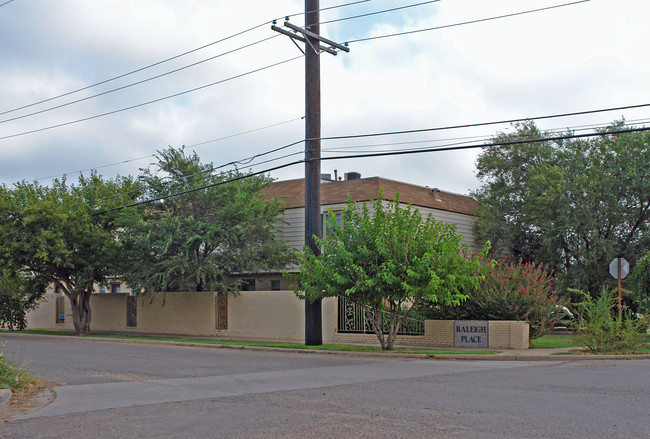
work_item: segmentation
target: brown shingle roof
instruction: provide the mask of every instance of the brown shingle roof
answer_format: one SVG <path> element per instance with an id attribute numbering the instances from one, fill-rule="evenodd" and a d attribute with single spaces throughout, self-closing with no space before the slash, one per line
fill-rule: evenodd
<path id="1" fill-rule="evenodd" d="M 333 182 L 321 184 L 321 205 L 345 203 L 349 195 L 355 201 L 367 201 L 376 199 L 379 189 L 383 187 L 383 196 L 387 199 L 393 199 L 399 191 L 401 201 L 408 204 L 470 215 L 473 215 L 478 204 L 474 199 L 468 196 L 460 195 L 420 186 L 399 182 L 378 177 L 371 177 L 362 179 Z M 261 192 L 268 198 L 280 198 L 285 207 L 304 207 L 304 179 L 291 180 L 275 182 Z"/>

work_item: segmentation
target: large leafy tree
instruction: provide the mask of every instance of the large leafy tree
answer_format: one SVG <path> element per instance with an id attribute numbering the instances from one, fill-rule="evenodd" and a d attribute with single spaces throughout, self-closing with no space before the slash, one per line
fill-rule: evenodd
<path id="1" fill-rule="evenodd" d="M 490 240 L 497 255 L 528 262 L 545 263 L 555 269 L 557 289 L 576 288 L 597 293 L 608 280 L 607 266 L 611 259 L 621 255 L 634 262 L 648 246 L 650 237 L 648 230 L 650 215 L 650 133 L 607 134 L 622 128 L 623 122 L 614 123 L 599 136 L 587 139 L 551 140 L 518 144 L 506 144 L 510 142 L 550 138 L 550 134 L 539 130 L 533 122 L 515 124 L 513 132 L 497 134 L 492 141 L 500 145 L 485 148 L 477 161 L 478 175 L 484 185 L 474 194 L 482 206 L 476 226 L 477 240 Z"/>
<path id="2" fill-rule="evenodd" d="M 401 207 L 398 196 L 393 202 L 383 201 L 381 193 L 371 206 L 359 205 L 349 200 L 342 213 L 342 224 L 338 225 L 334 214 L 330 212 L 325 239 L 314 238 L 323 252 L 317 256 L 307 248 L 299 255 L 300 269 L 296 276 L 300 281 L 300 286 L 293 289 L 299 296 L 309 300 L 341 296 L 362 305 L 366 318 L 384 350 L 392 349 L 400 327 L 413 308 L 423 301 L 459 304 L 465 297 L 462 291 L 477 286 L 479 280 L 480 262 L 452 225 L 436 221 L 430 216 L 424 218 L 420 212 L 410 206 Z M 383 313 L 388 317 L 388 332 L 384 332 Z"/>
<path id="3" fill-rule="evenodd" d="M 124 212 L 120 219 L 121 231 L 120 239 L 124 256 L 123 276 L 136 293 L 194 291 L 231 291 L 239 284 L 239 276 L 285 267 L 294 257 L 285 243 L 274 239 L 275 226 L 282 208 L 278 200 L 267 201 L 259 191 L 272 181 L 266 176 L 247 176 L 239 172 L 215 173 L 211 164 L 202 164 L 197 154 L 186 155 L 183 149 L 169 148 L 158 153 L 157 172 L 144 171 L 141 181 L 147 189 L 147 196 L 153 199 L 160 199 L 139 210 L 133 209 Z M 169 197 L 167 196 L 188 191 L 182 195 Z M 209 186 L 196 192 L 192 189 Z"/>
<path id="4" fill-rule="evenodd" d="M 39 280 L 32 275 L 24 273 L 17 273 L 5 268 L 0 268 L 0 328 L 7 328 L 11 330 L 22 330 L 26 328 L 26 313 L 37 306 L 43 295 L 47 286 L 42 284 L 38 284 Z"/>
<path id="5" fill-rule="evenodd" d="M 47 285 L 56 285 L 69 298 L 76 335 L 89 335 L 91 318 L 90 299 L 95 283 L 101 283 L 108 277 L 116 274 L 115 262 L 118 258 L 116 238 L 112 213 L 103 213 L 107 209 L 127 202 L 135 192 L 129 192 L 136 187 L 129 177 L 106 181 L 94 172 L 88 177 L 81 176 L 77 185 L 68 185 L 65 179 L 54 181 L 51 186 L 43 186 L 37 183 L 20 182 L 8 187 L 0 186 L 0 263 L 8 273 L 8 279 L 19 280 L 25 294 L 42 295 Z"/>
<path id="6" fill-rule="evenodd" d="M 630 287 L 632 291 L 632 301 L 635 308 L 646 315 L 650 310 L 650 251 L 648 251 L 636 263 L 632 271 L 632 275 L 630 279 Z"/>

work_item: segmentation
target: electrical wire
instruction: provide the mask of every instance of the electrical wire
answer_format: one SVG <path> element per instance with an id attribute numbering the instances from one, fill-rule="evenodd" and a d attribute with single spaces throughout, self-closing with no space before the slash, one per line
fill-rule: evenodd
<path id="1" fill-rule="evenodd" d="M 642 127 L 629 129 L 585 134 L 556 136 L 505 142 L 493 142 L 485 144 L 466 145 L 423 149 L 414 151 L 409 151 L 378 153 L 359 154 L 298 160 L 233 178 L 231 179 L 202 186 L 150 199 L 132 203 L 93 213 L 93 215 L 98 215 L 123 209 L 148 204 L 170 198 L 230 183 L 255 176 L 307 162 L 338 160 L 401 155 L 449 151 L 505 146 L 512 146 L 524 144 L 595 137 L 600 136 L 617 135 L 638 132 L 650 131 L 650 127 Z"/>
<path id="2" fill-rule="evenodd" d="M 190 68 L 215 59 L 253 46 L 270 40 L 279 36 L 281 36 L 278 34 L 239 47 L 216 55 L 191 64 L 154 76 L 135 82 L 99 93 L 62 104 L 19 116 L 13 117 L 8 119 L 0 120 L 0 123 L 4 123 L 21 119 L 40 114 L 81 102 L 135 86 Z"/>
<path id="3" fill-rule="evenodd" d="M 611 135 L 650 131 L 650 127 L 640 127 L 614 131 L 579 134 L 570 134 L 552 137 L 548 137 L 505 142 L 495 142 L 457 146 L 443 147 L 425 148 L 414 150 L 369 153 L 317 158 L 304 160 L 305 162 L 310 161 L 322 161 L 348 159 L 364 158 L 388 156 L 405 155 L 432 152 L 438 152 L 503 146 L 511 146 L 532 143 L 549 142 L 553 141 L 577 139 Z"/>
<path id="4" fill-rule="evenodd" d="M 389 146 L 407 144 L 438 142 L 449 142 L 453 140 L 464 140 L 460 142 L 450 143 L 433 147 L 403 149 L 384 150 L 372 154 L 389 155 L 394 155 L 409 154 L 421 152 L 450 151 L 460 149 L 483 147 L 490 145 L 489 140 L 493 138 L 493 135 L 485 135 L 483 136 L 475 136 L 407 142 L 400 142 L 381 144 L 365 145 L 360 147 L 368 147 Z M 573 134 L 576 129 L 586 130 L 595 128 L 598 129 L 605 129 L 611 126 L 610 122 L 604 123 L 546 130 L 544 134 L 552 134 L 564 132 L 571 132 L 571 134 L 564 134 L 561 136 L 551 137 L 547 137 L 548 140 L 559 140 L 563 138 L 571 138 L 590 137 L 610 134 L 609 132 L 580 135 Z M 231 162 L 194 174 L 183 177 L 183 181 L 190 180 L 193 176 L 205 174 L 228 166 L 239 164 L 248 164 L 256 158 L 279 151 L 303 142 L 304 141 L 298 141 L 287 145 L 249 157 L 249 158 Z M 303 150 L 270 159 L 250 165 L 250 169 L 261 165 L 297 155 L 306 152 Z M 339 152 L 339 150 L 356 148 L 361 146 L 351 146 L 349 147 L 340 147 L 337 149 L 321 149 L 321 152 Z M 373 156 L 365 153 L 360 153 L 359 158 Z M 323 160 L 338 159 L 342 156 L 336 157 L 324 158 Z M 507 144 L 497 142 L 496 144 L 501 145 Z M 484 143 L 475 144 L 479 140 Z M 633 126 L 629 123 L 624 126 Z M 343 156 L 344 159 L 350 156 Z M 624 132 L 619 129 L 619 132 Z"/>
<path id="5" fill-rule="evenodd" d="M 15 0 L 7 0 L 9 1 L 5 1 L 5 2 L 0 4 L 0 7 L 4 6 L 14 1 Z"/>
<path id="6" fill-rule="evenodd" d="M 36 181 L 51 179 L 96 170 L 114 166 L 152 158 L 155 157 L 155 154 L 151 154 L 135 158 L 134 158 L 92 167 L 79 170 L 71 171 L 53 175 L 36 178 L 31 181 L 37 182 Z M 219 141 L 228 139 L 259 131 L 304 119 L 304 115 L 303 117 L 296 118 L 261 127 L 230 135 L 190 145 L 185 145 L 185 148 L 194 148 Z"/>
<path id="7" fill-rule="evenodd" d="M 304 143 L 304 140 L 299 140 L 271 150 L 256 154 L 246 158 L 230 162 L 217 166 L 212 166 L 208 169 L 192 174 L 187 175 L 182 177 L 181 181 L 190 181 L 196 177 L 211 173 L 217 170 L 230 166 L 241 164 L 247 164 L 256 158 L 271 154 L 275 152 L 278 152 L 299 144 Z M 140 192 L 142 189 L 133 190 L 98 199 L 95 202 L 108 200 L 120 196 Z M 258 166 L 262 163 L 266 163 L 274 161 L 304 152 L 304 150 L 300 151 L 252 165 L 253 166 Z"/>
<path id="8" fill-rule="evenodd" d="M 387 9 L 358 15 L 325 21 L 319 23 L 320 25 L 329 24 L 337 22 L 355 19 L 386 13 L 393 12 L 414 7 L 421 6 L 428 4 L 435 3 L 439 2 L 441 0 L 431 0 L 414 4 Z"/>
<path id="9" fill-rule="evenodd" d="M 318 140 L 324 141 L 339 140 L 408 134 L 485 126 L 546 119 L 566 117 L 638 108 L 649 107 L 650 103 L 588 110 L 525 118 L 511 119 L 478 123 L 420 129 L 341 136 L 323 137 Z M 302 140 L 243 159 L 227 163 L 214 168 L 215 170 L 238 164 L 250 163 L 253 159 L 279 151 L 303 142 Z M 303 117 L 251 130 L 245 132 L 214 139 L 208 141 L 185 146 L 191 148 L 209 143 L 234 137 L 305 118 Z M 322 148 L 321 152 L 335 152 L 341 149 L 401 145 L 419 143 L 424 143 L 428 141 L 413 141 L 411 142 L 400 142 L 344 147 L 339 147 L 335 149 Z M 488 139 L 492 136 L 478 136 L 432 140 L 437 142 L 441 141 L 479 139 Z M 600 127 L 605 127 L 605 124 L 591 124 L 564 128 L 570 130 Z M 96 167 L 72 173 L 80 172 L 100 168 Z M 128 162 L 126 161 L 104 166 L 110 166 Z M 153 157 L 153 155 L 142 157 L 135 160 Z M 638 119 L 630 122 L 644 121 L 647 119 Z M 59 177 L 59 175 L 44 178 Z M 554 130 L 546 130 L 551 132 Z"/>
<path id="10" fill-rule="evenodd" d="M 0 112 L 0 115 L 2 115 L 20 110 L 57 99 L 107 83 L 111 82 L 142 71 L 165 63 L 179 58 L 198 51 L 219 43 L 223 42 L 251 31 L 268 25 L 270 21 L 252 27 L 207 44 L 171 57 L 165 59 L 114 77 L 86 86 L 30 104 L 19 107 L 13 109 Z"/>
<path id="11" fill-rule="evenodd" d="M 325 141 L 386 136 L 449 130 L 463 128 L 468 128 L 512 123 L 582 115 L 641 108 L 650 106 L 650 103 L 605 108 L 604 109 L 588 110 L 524 118 L 512 119 L 469 124 L 418 129 L 375 133 L 370 133 L 355 135 L 323 137 L 317 140 Z M 194 144 L 186 145 L 187 148 L 192 148 L 238 136 L 303 119 L 305 116 L 298 118 L 239 133 Z M 53 178 L 121 164 L 153 157 L 154 153 L 150 155 L 136 158 L 72 172 L 37 178 L 36 180 Z M 592 127 L 594 125 L 584 125 L 573 128 Z M 643 121 L 645 119 L 639 119 L 631 122 Z M 456 138 L 446 140 L 456 140 Z M 354 146 L 357 147 L 366 147 L 364 146 Z M 321 150 L 328 151 L 326 148 Z M 481 136 L 482 139 L 487 136 Z M 294 145 L 291 144 L 286 147 Z"/>
<path id="12" fill-rule="evenodd" d="M 73 90 L 35 102 L 8 110 L 0 111 L 0 116 L 6 114 L 35 106 L 44 103 L 80 92 L 101 85 L 117 80 L 168 62 L 182 57 L 242 35 L 257 29 L 264 27 L 273 22 L 273 20 L 269 20 L 259 24 L 209 43 L 148 65 L 104 80 Z M 361 3 L 367 2 L 372 0 L 361 0 L 319 9 L 322 11 L 344 7 Z M 293 16 L 304 15 L 305 12 L 290 15 Z M 2 6 L 14 0 L 10 0 L 0 6 Z"/>
<path id="13" fill-rule="evenodd" d="M 290 17 L 294 17 L 304 15 L 315 12 L 319 12 L 345 7 L 362 3 L 366 3 L 372 0 L 358 0 L 360 1 L 356 1 L 338 5 L 322 8 L 316 10 L 312 10 L 304 12 L 295 13 L 295 14 L 286 15 L 285 18 Z M 280 19 L 282 18 L 278 18 L 278 20 Z"/>
<path id="14" fill-rule="evenodd" d="M 114 114 L 148 105 L 196 91 L 217 85 L 274 67 L 302 58 L 303 54 L 295 57 L 278 62 L 256 69 L 247 72 L 191 89 L 142 103 L 103 113 L 96 115 L 62 123 L 28 131 L 13 134 L 0 137 L 0 140 L 4 140 L 30 134 L 70 125 Z"/>
<path id="15" fill-rule="evenodd" d="M 344 152 L 352 152 L 356 149 L 373 148 L 391 146 L 409 145 L 431 143 L 435 143 L 457 141 L 464 141 L 457 144 L 463 144 L 472 141 L 487 141 L 495 136 L 493 134 L 458 137 L 398 142 L 365 144 L 361 145 L 345 146 L 340 146 L 328 148 L 321 148 L 321 152 L 325 153 Z M 581 125 L 566 127 L 545 129 L 543 133 L 550 134 L 556 134 L 566 132 L 592 131 L 595 129 L 605 129 L 611 126 L 611 121 L 602 123 Z M 650 119 L 638 119 L 625 122 L 624 126 L 632 126 L 641 123 L 650 123 Z M 404 149 L 396 149 L 393 151 L 399 151 Z"/>
<path id="16" fill-rule="evenodd" d="M 309 140 L 322 140 L 320 141 L 373 137 L 428 132 L 449 130 L 493 125 L 504 124 L 509 124 L 519 122 L 541 120 L 582 115 L 592 114 L 615 111 L 641 108 L 650 106 L 649 103 L 624 106 L 612 107 L 602 109 L 581 111 L 564 113 L 524 118 L 510 119 L 495 121 L 467 124 L 428 128 L 407 130 L 372 133 L 352 135 L 323 137 L 316 139 L 306 139 Z"/>
<path id="17" fill-rule="evenodd" d="M 572 2 L 524 11 L 485 18 L 474 20 L 439 26 L 421 29 L 390 34 L 345 41 L 347 44 L 370 41 L 374 40 L 406 35 L 430 31 L 443 29 L 465 25 L 472 24 L 523 15 L 538 12 L 574 5 L 591 1 L 592 0 L 581 0 Z"/>

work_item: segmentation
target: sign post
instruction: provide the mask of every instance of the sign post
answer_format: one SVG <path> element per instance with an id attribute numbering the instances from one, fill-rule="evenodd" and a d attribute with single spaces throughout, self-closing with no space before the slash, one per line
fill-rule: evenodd
<path id="1" fill-rule="evenodd" d="M 622 316 L 622 296 L 621 279 L 625 278 L 629 272 L 629 263 L 623 258 L 614 258 L 609 265 L 609 272 L 614 278 L 618 280 L 618 307 L 619 321 Z"/>

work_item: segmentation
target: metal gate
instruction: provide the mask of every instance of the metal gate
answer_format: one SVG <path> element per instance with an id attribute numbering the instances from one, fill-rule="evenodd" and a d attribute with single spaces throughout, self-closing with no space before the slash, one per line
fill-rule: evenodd
<path id="1" fill-rule="evenodd" d="M 373 334 L 370 323 L 368 322 L 362 305 L 343 297 L 338 297 L 338 327 L 337 329 L 339 333 L 356 333 Z M 424 335 L 424 321 L 412 318 L 405 318 L 397 334 L 402 335 Z M 381 317 L 382 329 L 384 333 L 388 333 L 389 313 L 385 311 L 381 311 L 382 315 Z"/>

